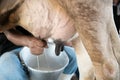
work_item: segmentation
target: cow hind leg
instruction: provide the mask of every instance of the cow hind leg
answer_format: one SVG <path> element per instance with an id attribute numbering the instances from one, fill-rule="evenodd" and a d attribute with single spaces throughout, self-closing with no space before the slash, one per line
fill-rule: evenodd
<path id="1" fill-rule="evenodd" d="M 108 26 L 108 30 L 110 35 L 111 45 L 112 51 L 118 63 L 119 68 L 118 73 L 118 77 L 120 80 L 120 40 L 119 36 L 117 32 L 117 29 L 116 29 L 114 21 L 113 16 L 111 16 L 110 19 Z M 112 14 L 111 13 L 111 15 L 112 15 Z"/>
<path id="2" fill-rule="evenodd" d="M 83 45 L 81 40 L 80 39 L 80 38 L 75 39 L 77 40 L 73 40 L 73 47 L 75 48 L 77 60 L 79 71 L 80 75 L 79 76 L 79 80 L 95 80 L 94 70 L 93 65 L 89 56 L 86 50 Z"/>
<path id="3" fill-rule="evenodd" d="M 86 21 L 78 21 L 83 23 L 79 23 L 83 25 L 82 27 L 78 27 L 78 29 L 76 29 L 81 31 L 77 31 L 80 33 L 80 36 L 86 49 L 87 49 L 89 55 L 92 62 L 93 63 L 95 72 L 96 80 L 119 80 L 118 76 L 119 72 L 118 74 L 119 69 L 117 61 L 114 55 L 111 47 L 111 43 L 109 35 L 106 26 L 107 28 L 107 26 L 98 22 L 92 22 L 91 20 L 90 24 L 86 23 Z M 82 65 L 81 63 L 80 67 Z M 82 24 L 85 23 L 87 24 Z M 84 78 L 83 80 L 85 80 Z M 90 78 L 89 80 L 91 80 Z"/>
<path id="4" fill-rule="evenodd" d="M 113 52 L 116 57 L 117 60 L 120 66 L 120 40 L 119 36 L 117 32 L 117 29 L 116 29 L 113 17 L 111 15 L 111 18 L 109 22 L 108 28 L 110 36 L 111 43 Z"/>

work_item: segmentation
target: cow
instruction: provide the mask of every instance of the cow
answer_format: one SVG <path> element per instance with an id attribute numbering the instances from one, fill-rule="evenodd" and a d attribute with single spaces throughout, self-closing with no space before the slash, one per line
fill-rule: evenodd
<path id="1" fill-rule="evenodd" d="M 73 46 L 76 52 L 77 61 L 80 74 L 79 80 L 120 80 L 120 40 L 116 30 L 114 21 L 113 16 L 112 8 L 113 2 L 113 0 L 0 0 L 0 31 L 2 32 L 6 30 L 19 25 L 31 33 L 37 38 L 46 40 L 51 39 L 55 42 L 59 42 L 63 43 L 68 42 L 72 42 L 72 46 Z"/>

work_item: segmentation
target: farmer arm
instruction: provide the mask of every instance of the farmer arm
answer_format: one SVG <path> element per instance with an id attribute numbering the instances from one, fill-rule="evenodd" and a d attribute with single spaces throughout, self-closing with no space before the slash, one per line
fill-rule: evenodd
<path id="1" fill-rule="evenodd" d="M 25 46 L 29 47 L 32 53 L 34 54 L 38 54 L 42 53 L 42 52 L 44 48 L 46 43 L 42 42 L 44 41 L 39 40 L 36 38 L 32 36 L 28 36 L 21 33 L 14 29 L 11 29 L 4 32 L 4 33 L 8 39 L 9 40 L 13 43 L 19 46 Z"/>

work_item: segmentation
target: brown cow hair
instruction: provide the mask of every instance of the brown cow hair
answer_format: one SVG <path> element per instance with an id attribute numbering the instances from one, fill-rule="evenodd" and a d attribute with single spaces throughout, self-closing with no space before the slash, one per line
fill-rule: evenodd
<path id="1" fill-rule="evenodd" d="M 5 31 L 3 30 L 8 29 L 14 27 L 15 27 L 16 23 L 19 21 L 19 17 L 13 13 L 22 5 L 23 1 L 23 0 L 20 1 L 22 2 L 19 2 L 16 6 L 9 10 L 8 10 L 4 13 L 0 12 L 0 31 Z M 0 3 L 1 3 L 1 2 L 0 1 Z"/>

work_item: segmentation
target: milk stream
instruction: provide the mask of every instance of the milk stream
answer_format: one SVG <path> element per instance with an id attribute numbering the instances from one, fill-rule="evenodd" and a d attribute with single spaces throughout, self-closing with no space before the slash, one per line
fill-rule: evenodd
<path id="1" fill-rule="evenodd" d="M 40 68 L 39 57 L 38 55 L 37 57 L 37 67 L 38 71 Z"/>
<path id="2" fill-rule="evenodd" d="M 50 71 L 51 70 L 48 62 L 47 61 L 47 55 L 48 54 L 44 53 L 44 59 L 45 57 L 44 61 L 45 59 L 45 63 L 47 66 L 43 68 L 44 67 L 40 67 L 39 54 L 37 57 L 37 68 L 34 69 L 41 70 L 46 70 Z"/>

